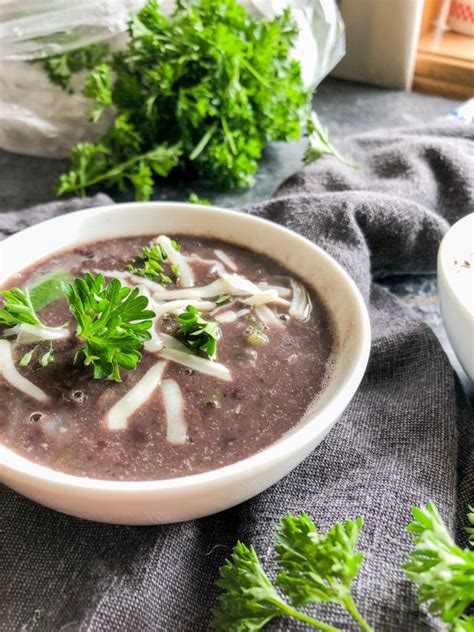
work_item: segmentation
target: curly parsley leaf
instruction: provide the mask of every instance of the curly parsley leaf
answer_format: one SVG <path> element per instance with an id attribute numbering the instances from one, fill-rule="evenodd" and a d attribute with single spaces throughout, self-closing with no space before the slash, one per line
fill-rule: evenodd
<path id="1" fill-rule="evenodd" d="M 204 205 L 208 206 L 211 205 L 211 201 L 205 198 L 203 198 L 199 197 L 196 193 L 192 192 L 189 196 L 188 198 L 188 202 L 194 204 L 200 205 Z"/>
<path id="2" fill-rule="evenodd" d="M 147 310 L 148 300 L 145 296 L 140 295 L 138 289 L 131 290 L 124 286 L 116 278 L 107 285 L 103 274 L 93 275 L 87 272 L 83 278 L 75 279 L 73 283 L 63 283 L 62 287 L 70 309 L 77 322 L 76 336 L 86 344 L 76 353 L 76 361 L 81 361 L 87 366 L 92 365 L 95 379 L 105 378 L 121 382 L 120 368 L 127 370 L 134 370 L 142 357 L 140 351 L 145 341 L 150 339 L 149 329 L 152 325 L 152 319 L 155 315 L 153 311 Z"/>
<path id="3" fill-rule="evenodd" d="M 304 163 L 308 164 L 320 158 L 325 155 L 332 155 L 341 162 L 353 168 L 359 168 L 360 165 L 343 157 L 339 152 L 329 141 L 328 129 L 322 125 L 316 113 L 313 110 L 307 120 L 306 131 L 306 135 L 308 138 L 308 144 L 303 159 Z"/>
<path id="4" fill-rule="evenodd" d="M 61 195 L 67 193 L 76 193 L 82 196 L 86 195 L 87 188 L 102 183 L 108 186 L 117 186 L 120 190 L 124 190 L 126 180 L 134 186 L 136 199 L 142 201 L 150 199 L 154 190 L 153 172 L 164 177 L 177 165 L 181 154 L 181 150 L 179 144 L 171 146 L 161 145 L 147 152 L 138 154 L 123 162 L 116 162 L 116 155 L 111 148 L 103 144 L 80 143 L 73 150 L 71 154 L 71 170 L 67 173 L 61 175 L 56 186 L 56 194 Z M 114 128 L 107 136 L 110 142 L 117 142 L 117 137 L 122 138 L 126 135 L 128 146 L 132 142 L 138 143 L 139 135 L 131 125 L 125 126 L 123 121 L 127 119 L 121 118 L 119 124 L 122 128 Z"/>
<path id="5" fill-rule="evenodd" d="M 467 514 L 467 518 L 471 526 L 466 527 L 466 531 L 468 534 L 468 539 L 469 543 L 473 548 L 474 546 L 474 506 L 470 506 L 468 507 L 469 511 Z"/>
<path id="6" fill-rule="evenodd" d="M 207 321 L 202 318 L 202 313 L 194 306 L 188 305 L 183 313 L 176 317 L 176 322 L 181 325 L 177 331 L 183 338 L 186 345 L 196 352 L 201 351 L 211 360 L 216 359 L 217 349 L 217 343 L 220 336 L 220 330 L 217 322 L 213 321 Z"/>
<path id="7" fill-rule="evenodd" d="M 424 507 L 412 507 L 413 522 L 406 529 L 413 535 L 415 550 L 408 554 L 407 561 L 402 566 L 410 580 L 417 585 L 419 603 L 427 603 L 429 611 L 438 616 L 446 623 L 454 623 L 474 601 L 474 551 L 460 548 L 455 544 L 434 504 L 430 503 Z M 462 623 L 457 621 L 458 628 Z"/>
<path id="8" fill-rule="evenodd" d="M 322 601 L 337 603 L 348 610 L 364 630 L 372 630 L 365 621 L 358 611 L 351 595 L 351 586 L 359 571 L 364 555 L 356 550 L 359 535 L 363 525 L 363 517 L 333 525 L 324 536 L 319 534 L 313 521 L 307 514 L 303 513 L 298 516 L 287 515 L 279 524 L 277 530 L 276 558 L 280 571 L 276 581 L 278 585 L 289 597 L 292 604 L 299 607 Z"/>
<path id="9" fill-rule="evenodd" d="M 84 94 L 93 100 L 96 104 L 90 113 L 90 117 L 93 122 L 97 122 L 100 118 L 102 114 L 108 107 L 112 106 L 112 72 L 109 64 L 105 63 L 101 63 L 96 66 L 88 76 L 85 83 Z"/>
<path id="10" fill-rule="evenodd" d="M 109 57 L 109 49 L 106 44 L 96 43 L 85 47 L 65 52 L 58 55 L 51 56 L 39 61 L 42 65 L 50 81 L 64 89 L 68 93 L 72 94 L 74 90 L 72 83 L 73 75 L 84 70 L 91 70 L 97 66 L 100 62 Z"/>
<path id="11" fill-rule="evenodd" d="M 36 312 L 32 302 L 30 294 L 28 289 L 23 290 L 19 288 L 12 288 L 8 290 L 1 291 L 0 294 L 4 299 L 3 305 L 0 308 L 0 325 L 4 325 L 9 327 L 13 327 L 23 323 L 43 327 L 43 325 Z"/>
<path id="12" fill-rule="evenodd" d="M 331 632 L 335 632 L 336 628 L 325 624 L 294 609 L 286 602 L 273 586 L 263 569 L 254 548 L 239 542 L 234 548 L 231 558 L 220 568 L 220 578 L 216 584 L 225 591 L 219 596 L 218 607 L 214 610 L 213 629 L 224 632 L 257 632 L 273 619 L 282 616 L 290 616 L 305 622 L 316 628 Z"/>

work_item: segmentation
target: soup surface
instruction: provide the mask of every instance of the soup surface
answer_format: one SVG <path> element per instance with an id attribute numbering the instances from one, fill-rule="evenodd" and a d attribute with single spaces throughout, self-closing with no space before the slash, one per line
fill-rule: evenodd
<path id="1" fill-rule="evenodd" d="M 98 242 L 60 253 L 12 277 L 3 289 L 33 287 L 53 272 L 82 277 L 86 272 L 103 273 L 108 284 L 114 276 L 129 288 L 136 287 L 149 298 L 149 308 L 158 314 L 153 321 L 153 334 L 142 350 L 143 356 L 135 370 L 120 370 L 122 382 L 94 378 L 92 367 L 74 359 L 84 342 L 75 336 L 76 325 L 64 296 L 36 309 L 43 324 L 67 329 L 65 336 L 53 341 L 31 341 L 17 330 L 0 325 L 0 344 L 4 344 L 0 370 L 0 442 L 30 460 L 70 474 L 94 478 L 120 480 L 142 480 L 161 479 L 208 471 L 246 458 L 273 443 L 297 424 L 329 379 L 336 343 L 330 315 L 317 293 L 304 287 L 296 276 L 271 259 L 236 246 L 211 239 L 177 235 L 173 237 L 179 244 L 178 265 L 184 266 L 177 280 L 168 262 L 163 265 L 172 282 L 160 285 L 151 276 L 143 277 L 136 259 L 133 275 L 129 270 L 130 261 L 157 236 L 147 236 Z M 189 305 L 194 305 L 204 320 L 218 323 L 217 355 L 214 359 L 189 348 L 176 319 Z"/>

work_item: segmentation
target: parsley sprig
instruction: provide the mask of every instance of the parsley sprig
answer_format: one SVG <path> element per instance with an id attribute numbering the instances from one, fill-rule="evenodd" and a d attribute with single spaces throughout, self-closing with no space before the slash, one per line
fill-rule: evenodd
<path id="1" fill-rule="evenodd" d="M 77 321 L 76 336 L 86 344 L 76 353 L 76 361 L 81 361 L 87 366 L 92 365 L 96 380 L 103 377 L 121 382 L 120 368 L 131 370 L 135 369 L 142 356 L 140 350 L 146 340 L 151 338 L 149 331 L 152 324 L 152 319 L 155 315 L 153 311 L 147 309 L 148 299 L 139 293 L 138 289 L 131 290 L 124 286 L 116 278 L 107 285 L 103 274 L 93 275 L 87 272 L 83 278 L 76 279 L 71 283 L 63 283 L 62 287 L 71 312 Z"/>
<path id="2" fill-rule="evenodd" d="M 217 354 L 217 343 L 220 336 L 220 330 L 217 322 L 204 320 L 200 311 L 192 305 L 188 305 L 185 311 L 176 317 L 176 322 L 181 325 L 177 331 L 183 338 L 186 345 L 196 352 L 201 351 L 211 360 L 215 359 Z"/>
<path id="3" fill-rule="evenodd" d="M 173 278 L 166 273 L 164 266 L 168 258 L 166 251 L 160 244 L 152 243 L 142 249 L 142 253 L 133 258 L 128 265 L 128 270 L 134 274 L 151 279 L 161 284 L 165 285 L 174 282 L 178 282 L 180 275 L 180 269 L 171 263 L 170 268 Z M 180 246 L 175 240 L 171 240 L 172 247 L 179 252 Z"/>
<path id="4" fill-rule="evenodd" d="M 319 602 L 330 602 L 343 606 L 366 632 L 372 629 L 359 612 L 351 594 L 352 584 L 358 575 L 364 555 L 356 550 L 358 538 L 363 525 L 363 518 L 334 524 L 326 534 L 320 534 L 309 516 L 303 513 L 298 516 L 288 515 L 277 524 L 275 559 L 279 571 L 273 584 L 267 576 L 254 549 L 240 542 L 234 547 L 232 555 L 220 569 L 220 579 L 216 582 L 223 590 L 214 613 L 213 625 L 216 630 L 228 632 L 257 632 L 273 619 L 279 617 L 291 617 L 319 629 L 333 632 L 337 629 L 298 610 Z M 458 547 L 449 534 L 435 506 L 431 503 L 424 507 L 412 507 L 414 520 L 406 529 L 413 534 L 415 549 L 407 555 L 408 561 L 402 565 L 409 578 L 416 584 L 420 603 L 427 603 L 430 611 L 448 624 L 451 632 L 474 632 L 474 616 L 465 614 L 474 601 L 474 551 Z M 468 522 L 474 524 L 471 507 Z"/>
<path id="5" fill-rule="evenodd" d="M 215 611 L 214 629 L 225 631 L 259 630 L 275 617 L 290 616 L 322 630 L 331 631 L 335 628 L 301 612 L 297 608 L 324 601 L 339 604 L 346 608 L 366 631 L 372 630 L 357 610 L 351 595 L 351 585 L 358 573 L 364 555 L 356 550 L 358 537 L 363 523 L 362 518 L 335 524 L 325 535 L 319 534 L 314 523 L 306 513 L 296 516 L 288 515 L 278 523 L 276 539 L 276 560 L 279 570 L 275 583 L 287 597 L 288 601 L 276 590 L 266 575 L 253 548 L 240 543 L 235 546 L 232 556 L 221 569 L 221 579 L 216 583 L 226 591 L 220 595 L 218 607 Z"/>
<path id="6" fill-rule="evenodd" d="M 333 156 L 341 162 L 353 168 L 359 168 L 360 165 L 344 157 L 329 140 L 328 129 L 322 125 L 316 112 L 312 111 L 306 123 L 306 135 L 308 138 L 308 144 L 303 159 L 306 165 L 326 155 Z"/>
<path id="7" fill-rule="evenodd" d="M 413 535 L 415 550 L 409 553 L 403 567 L 409 579 L 417 585 L 419 602 L 428 604 L 429 611 L 438 616 L 447 623 L 460 625 L 458 620 L 461 615 L 474 600 L 474 551 L 457 547 L 434 505 L 430 502 L 426 507 L 412 508 L 414 520 L 406 529 Z"/>

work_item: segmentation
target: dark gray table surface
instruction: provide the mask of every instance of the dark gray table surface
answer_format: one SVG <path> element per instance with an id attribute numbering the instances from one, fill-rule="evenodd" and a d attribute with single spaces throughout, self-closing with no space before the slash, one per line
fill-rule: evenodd
<path id="1" fill-rule="evenodd" d="M 458 102 L 447 99 L 407 92 L 390 90 L 329 78 L 322 83 L 314 97 L 314 104 L 323 123 L 329 127 L 334 144 L 353 134 L 383 127 L 391 127 L 420 123 L 449 113 Z M 256 185 L 253 189 L 228 193 L 216 192 L 205 186 L 180 182 L 160 187 L 154 199 L 185 201 L 191 191 L 208 198 L 214 203 L 224 207 L 235 208 L 254 203 L 269 197 L 283 180 L 300 168 L 305 142 L 300 141 L 292 143 L 273 143 L 266 150 L 257 177 Z M 23 156 L 0 151 L 0 211 L 25 208 L 38 203 L 54 200 L 52 188 L 57 176 L 68 166 L 66 161 Z M 456 370 L 470 399 L 474 402 L 474 387 L 460 367 L 448 342 L 441 318 L 435 276 L 426 275 L 422 277 L 401 277 L 384 282 L 399 298 L 412 307 L 436 333 Z M 117 202 L 131 198 L 126 195 L 112 195 Z"/>

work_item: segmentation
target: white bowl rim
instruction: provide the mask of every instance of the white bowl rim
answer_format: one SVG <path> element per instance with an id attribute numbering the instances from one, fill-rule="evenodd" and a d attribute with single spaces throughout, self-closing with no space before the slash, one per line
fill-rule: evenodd
<path id="1" fill-rule="evenodd" d="M 306 440 L 305 435 L 310 427 L 318 424 L 318 434 L 324 434 L 344 411 L 357 389 L 365 372 L 370 352 L 371 338 L 371 330 L 368 310 L 360 292 L 352 278 L 340 264 L 323 249 L 298 233 L 279 224 L 252 214 L 211 205 L 205 205 L 168 201 L 121 203 L 83 209 L 49 219 L 29 227 L 12 235 L 0 243 L 0 252 L 4 243 L 10 240 L 20 239 L 40 225 L 50 225 L 52 229 L 54 224 L 66 221 L 80 215 L 111 212 L 136 206 L 169 208 L 177 207 L 198 212 L 200 210 L 237 217 L 244 221 L 250 221 L 263 227 L 270 225 L 272 229 L 280 231 L 283 236 L 290 233 L 292 237 L 318 251 L 318 255 L 338 272 L 350 289 L 358 308 L 361 327 L 360 342 L 356 360 L 351 372 L 346 376 L 334 397 L 299 427 L 296 425 L 290 432 L 257 453 L 231 464 L 202 473 L 166 479 L 131 481 L 120 481 L 82 477 L 65 473 L 33 462 L 0 444 L 0 450 L 7 458 L 0 459 L 1 466 L 31 479 L 77 489 L 86 489 L 108 492 L 148 492 L 171 491 L 208 485 L 237 477 L 249 470 L 257 474 L 260 468 L 268 468 L 270 464 L 276 464 L 285 457 L 297 451 Z"/>
<path id="2" fill-rule="evenodd" d="M 474 321 L 474 312 L 469 308 L 456 290 L 452 282 L 452 267 L 448 259 L 448 250 L 452 241 L 456 239 L 458 232 L 463 231 L 466 223 L 469 229 L 474 223 L 474 213 L 468 213 L 451 226 L 442 239 L 438 251 L 438 274 L 443 276 L 445 284 L 445 289 L 450 295 L 455 304 L 457 305 L 470 321 Z"/>

